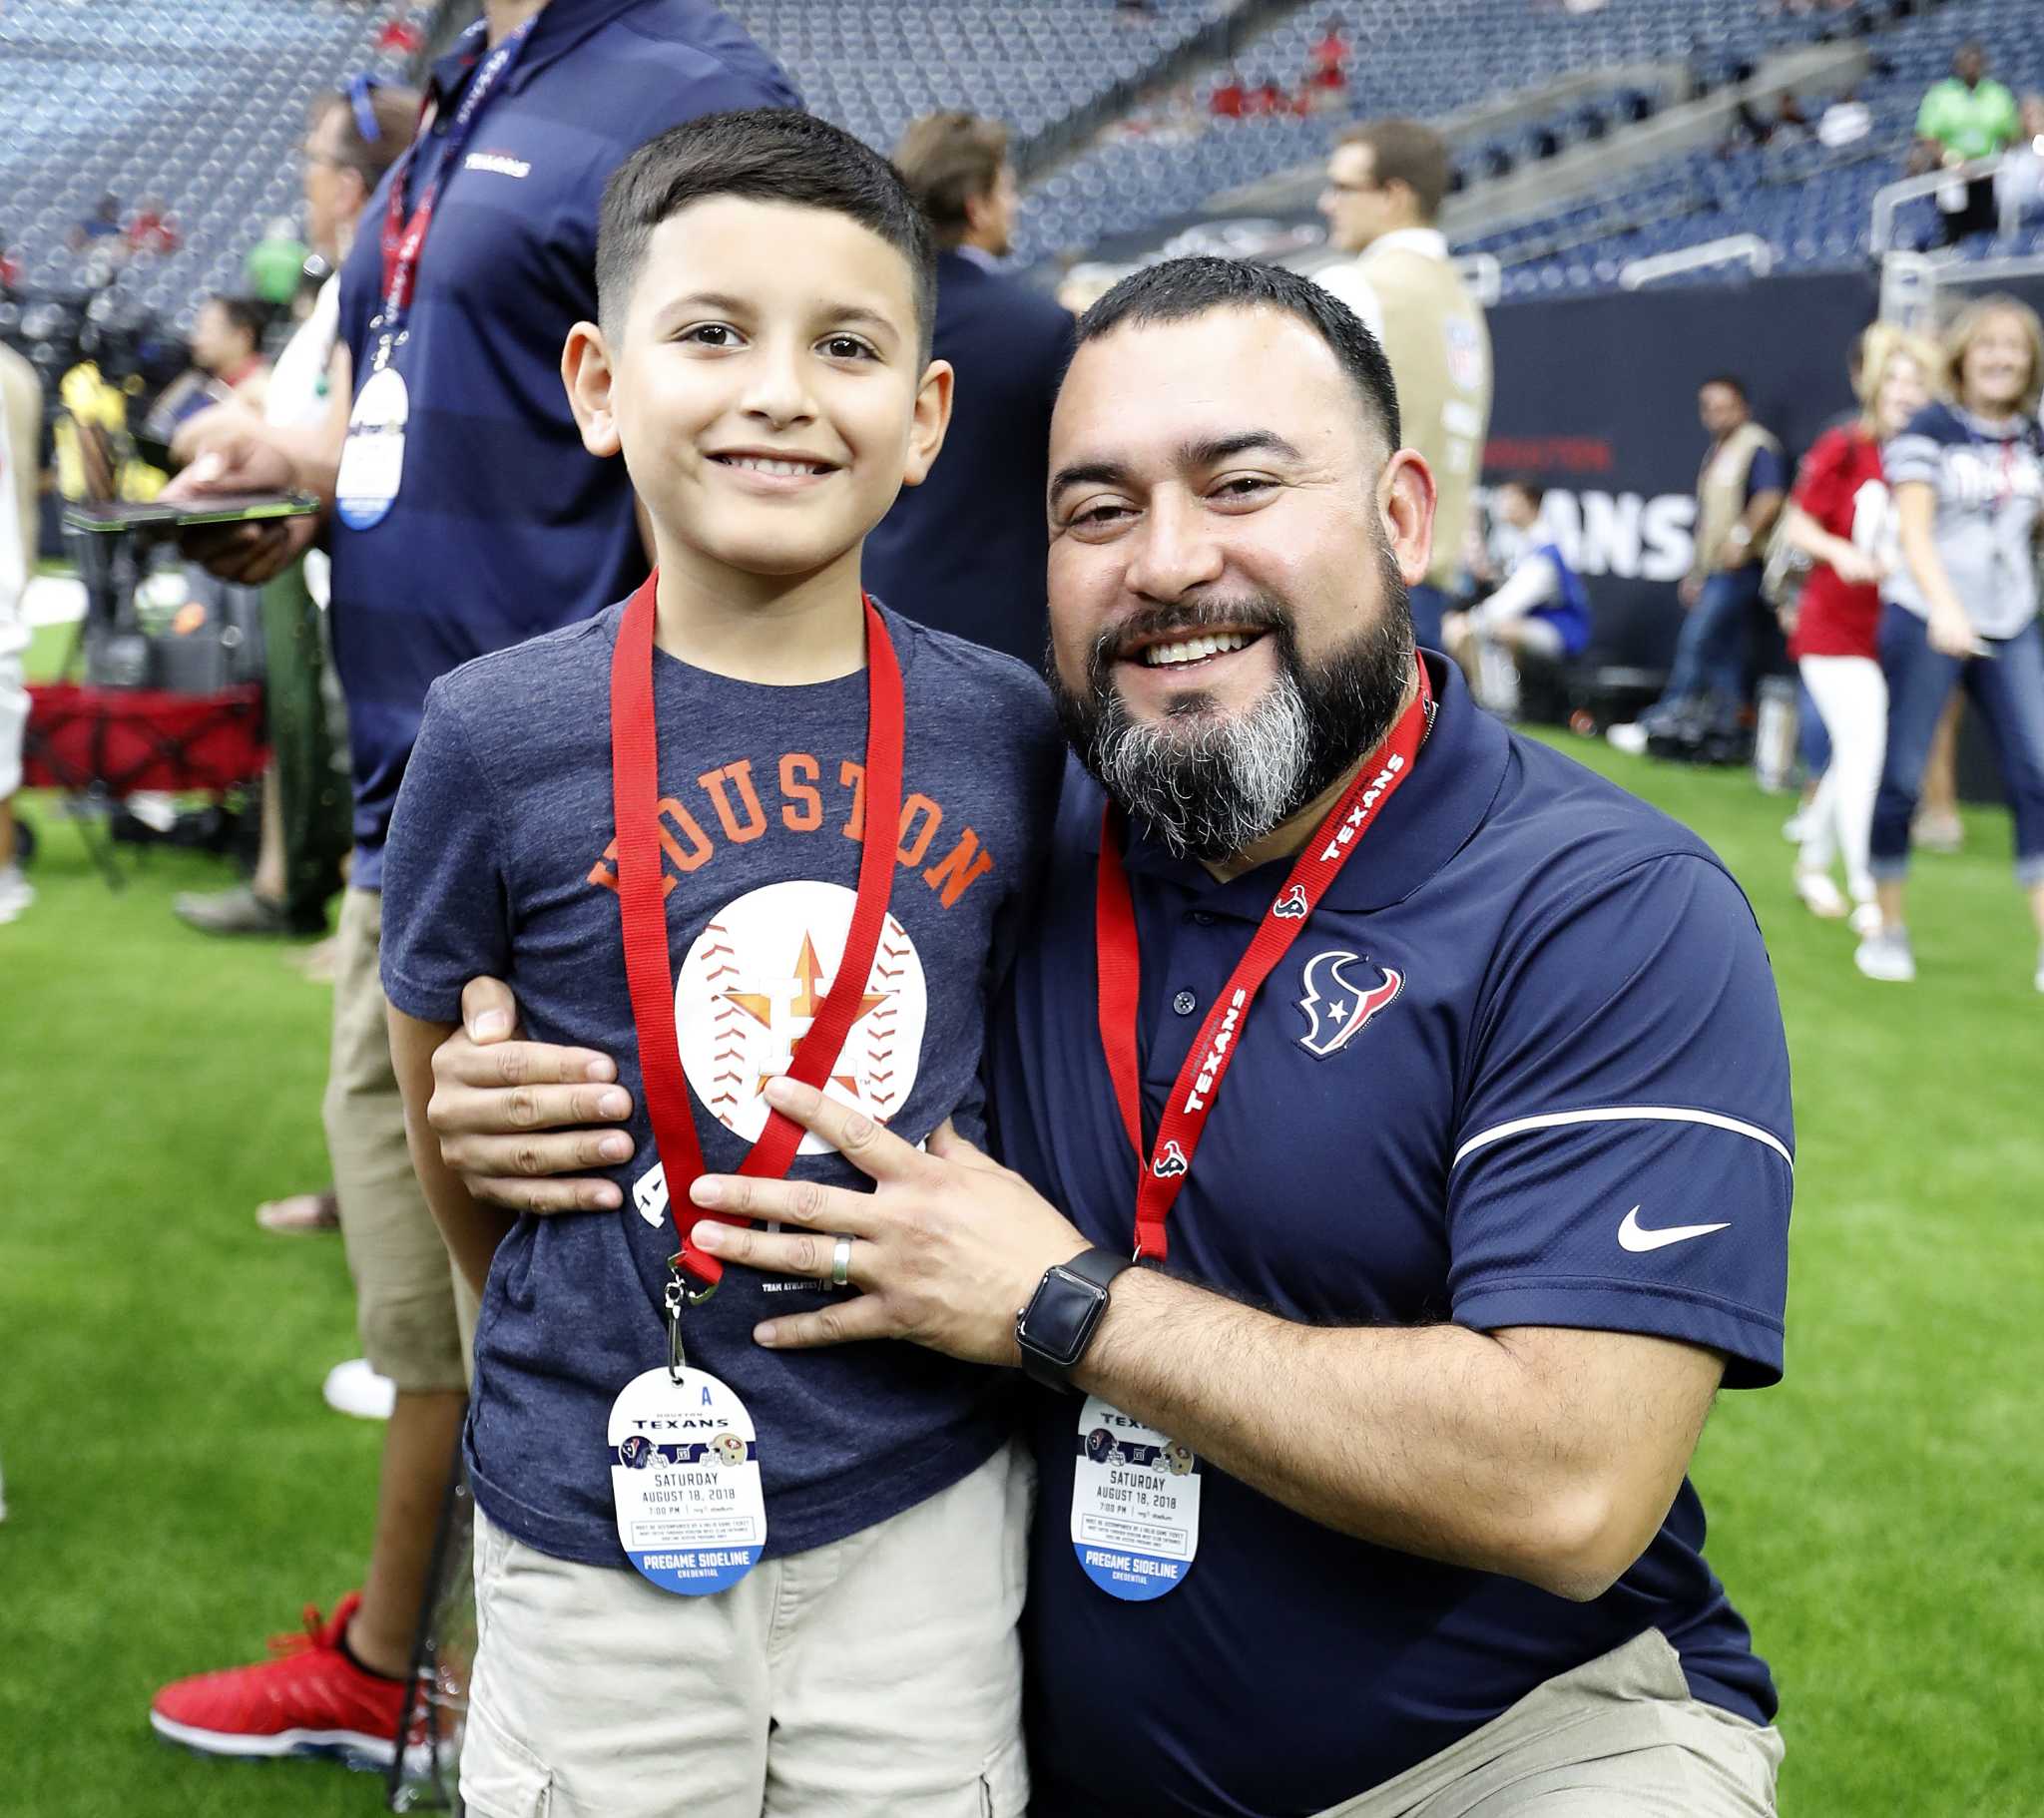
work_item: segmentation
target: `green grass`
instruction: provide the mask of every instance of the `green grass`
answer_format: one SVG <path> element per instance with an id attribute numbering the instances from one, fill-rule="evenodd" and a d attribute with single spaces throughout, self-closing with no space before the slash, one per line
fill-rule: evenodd
<path id="1" fill-rule="evenodd" d="M 328 1601 L 357 1580 L 369 1519 L 379 1434 L 323 1410 L 319 1376 L 352 1349 L 350 1290 L 335 1239 L 270 1237 L 252 1224 L 256 1201 L 323 1179 L 318 1116 L 328 995 L 287 969 L 276 944 L 206 941 L 170 918 L 172 893 L 227 881 L 212 860 L 153 854 L 119 895 L 107 891 L 48 797 L 29 802 L 45 836 L 35 909 L 0 934 L 0 1438 L 10 1508 L 0 1550 L 0 1815 L 364 1815 L 379 1809 L 378 1782 L 321 1765 L 209 1763 L 156 1745 L 143 1714 L 163 1678 L 248 1657 L 309 1597 Z M 1760 798 L 1745 777 L 1651 767 L 1572 740 L 1566 747 L 1701 829 L 1747 882 L 1770 940 L 1794 1053 L 1799 1146 L 1787 1383 L 1772 1392 L 1725 1397 L 1706 1434 L 1697 1471 L 1713 1520 L 1711 1555 L 1778 1672 L 1788 1744 L 1784 1809 L 1798 1814 L 2028 1814 L 2040 1809 L 2034 1739 L 2044 1686 L 2044 1452 L 2038 1444 L 2044 1313 L 2044 1002 L 2029 988 L 2034 946 L 2008 872 L 2005 816 L 1969 814 L 1967 853 L 1922 864 L 1914 912 L 1921 980 L 1914 989 L 1868 986 L 1850 969 L 1848 934 L 1806 918 L 1789 896 L 1783 800 Z"/>

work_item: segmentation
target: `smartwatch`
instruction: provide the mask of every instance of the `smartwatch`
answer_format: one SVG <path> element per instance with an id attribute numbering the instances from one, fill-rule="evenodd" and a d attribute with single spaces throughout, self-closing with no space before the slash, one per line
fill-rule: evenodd
<path id="1" fill-rule="evenodd" d="M 1028 1304 L 1016 1315 L 1016 1334 L 1022 1370 L 1035 1381 L 1057 1390 L 1070 1390 L 1070 1373 L 1080 1361 L 1110 1302 L 1109 1283 L 1132 1264 L 1131 1257 L 1094 1246 L 1065 1264 L 1048 1268 Z"/>

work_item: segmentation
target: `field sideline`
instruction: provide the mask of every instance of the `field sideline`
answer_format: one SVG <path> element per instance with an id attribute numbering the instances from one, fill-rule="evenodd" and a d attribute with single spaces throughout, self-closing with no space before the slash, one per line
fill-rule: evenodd
<path id="1" fill-rule="evenodd" d="M 9 1507 L 0 1552 L 0 1818 L 362 1817 L 379 1809 L 378 1782 L 321 1764 L 212 1764 L 157 1745 L 144 1712 L 162 1678 L 251 1657 L 311 1598 L 329 1606 L 360 1572 L 381 1430 L 327 1413 L 317 1398 L 321 1373 L 353 1350 L 350 1293 L 337 1239 L 272 1237 L 253 1225 L 257 1200 L 324 1180 L 319 1121 L 328 994 L 291 971 L 278 944 L 210 942 L 171 919 L 173 892 L 227 881 L 217 862 L 185 853 L 128 854 L 134 881 L 110 894 L 49 797 L 25 799 L 44 837 L 34 909 L 0 935 L 0 1453 Z M 1771 944 L 1795 1061 L 1799 1185 L 1793 1228 L 1788 1379 L 1778 1390 L 1724 1398 L 1705 1435 L 1696 1475 L 1713 1519 L 1711 1554 L 1780 1679 L 1788 1747 L 1783 1810 L 1815 1818 L 2044 1812 L 2035 1730 L 2044 1694 L 2044 1448 L 2037 1443 L 2044 1350 L 2044 1001 L 2029 984 L 2035 953 L 2009 870 L 2006 816 L 1969 812 L 1966 852 L 1922 863 L 1915 928 L 1920 983 L 1873 987 L 1851 971 L 1848 933 L 1806 917 L 1789 894 L 1783 800 L 1761 797 L 1744 776 L 1667 769 L 1569 739 L 1563 747 L 1700 829 L 1747 884 Z"/>

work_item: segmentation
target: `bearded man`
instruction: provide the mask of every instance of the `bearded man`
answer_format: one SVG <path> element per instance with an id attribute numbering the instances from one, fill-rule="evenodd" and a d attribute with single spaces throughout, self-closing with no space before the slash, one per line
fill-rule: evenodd
<path id="1" fill-rule="evenodd" d="M 1703 1556 L 1704 1513 L 1685 1473 L 1715 1392 L 1780 1378 L 1792 1143 L 1786 1047 L 1764 945 L 1740 888 L 1693 834 L 1476 708 L 1452 664 L 1413 648 L 1406 591 L 1428 572 L 1434 484 L 1407 448 L 1382 350 L 1347 307 L 1304 278 L 1228 260 L 1183 259 L 1130 276 L 1087 312 L 1053 420 L 1048 497 L 1053 682 L 1074 747 L 1042 906 L 1007 986 L 988 1071 L 1002 1166 L 944 1131 L 921 1152 L 836 1101 L 779 1080 L 767 1096 L 873 1177 L 873 1192 L 706 1174 L 692 1200 L 760 1223 L 701 1222 L 695 1240 L 735 1264 L 851 1282 L 859 1296 L 758 1326 L 758 1342 L 783 1348 L 895 1338 L 1028 1374 L 1040 1490 L 1025 1626 L 1037 1808 L 1071 1818 L 1156 1814 L 1517 1818 L 1519 1814 L 1772 1813 L 1781 1748 L 1771 1676 Z M 525 1177 L 593 1166 L 599 1057 L 459 1036 L 441 1052 L 434 1124 L 474 1189 L 535 1211 L 595 1205 L 596 1180 Z M 513 1011 L 500 985 L 471 987 L 469 1029 Z"/>

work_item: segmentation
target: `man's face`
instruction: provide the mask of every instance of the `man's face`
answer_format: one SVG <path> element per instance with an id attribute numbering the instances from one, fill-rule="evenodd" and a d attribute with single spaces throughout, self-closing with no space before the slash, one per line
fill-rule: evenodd
<path id="1" fill-rule="evenodd" d="M 1538 520 L 1538 507 L 1529 494 L 1518 485 L 1507 483 L 1498 488 L 1494 495 L 1494 508 L 1499 518 L 1515 530 L 1522 532 L 1529 531 Z"/>
<path id="2" fill-rule="evenodd" d="M 1736 390 L 1724 385 L 1708 384 L 1701 388 L 1699 395 L 1699 416 L 1703 427 L 1716 439 L 1722 439 L 1738 428 L 1747 418 L 1747 404 Z"/>
<path id="3" fill-rule="evenodd" d="M 1955 55 L 1953 65 L 1954 74 L 1963 83 L 1970 87 L 1976 86 L 1983 78 L 1986 68 L 1984 54 L 1976 47 L 1962 47 Z"/>
<path id="4" fill-rule="evenodd" d="M 992 189 L 979 205 L 984 212 L 975 224 L 983 248 L 995 257 L 1004 257 L 1011 251 L 1015 219 L 1019 201 L 1019 191 L 1012 168 L 1003 162 Z"/>
<path id="5" fill-rule="evenodd" d="M 307 133 L 301 155 L 306 236 L 311 245 L 331 263 L 337 260 L 340 231 L 355 220 L 367 198 L 360 175 L 340 158 L 348 111 L 342 106 L 330 108 Z"/>
<path id="6" fill-rule="evenodd" d="M 1316 205 L 1328 224 L 1328 241 L 1336 250 L 1357 253 L 1402 223 L 1393 192 L 1376 182 L 1374 149 L 1364 143 L 1338 146 L 1329 159 L 1325 185 Z"/>
<path id="7" fill-rule="evenodd" d="M 584 415 L 584 439 L 600 454 L 621 446 L 636 486 L 661 535 L 663 561 L 697 558 L 754 575 L 799 576 L 843 557 L 884 514 L 904 483 L 918 483 L 934 458 L 948 410 L 948 367 L 921 364 L 911 270 L 903 255 L 870 229 L 836 213 L 721 196 L 692 205 L 656 227 L 632 291 L 604 343 L 610 368 L 600 424 Z"/>
<path id="8" fill-rule="evenodd" d="M 1052 424 L 1049 583 L 1053 683 L 1073 744 L 1115 795 L 1177 847 L 1212 859 L 1239 853 L 1316 795 L 1383 737 L 1411 675 L 1411 627 L 1403 589 L 1426 573 L 1433 489 L 1423 464 L 1407 452 L 1387 463 L 1380 429 L 1332 349 L 1307 323 L 1279 309 L 1224 307 L 1178 323 L 1123 326 L 1080 347 L 1060 393 Z"/>

